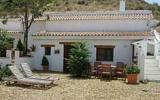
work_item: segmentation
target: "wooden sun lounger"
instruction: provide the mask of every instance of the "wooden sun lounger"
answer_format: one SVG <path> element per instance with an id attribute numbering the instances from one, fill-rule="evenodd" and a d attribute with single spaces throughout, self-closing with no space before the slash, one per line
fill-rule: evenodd
<path id="1" fill-rule="evenodd" d="M 46 87 L 53 84 L 53 82 L 48 80 L 33 79 L 27 78 L 24 76 L 16 66 L 9 66 L 9 68 L 15 77 L 16 78 L 4 78 L 3 80 L 9 83 L 9 84 L 12 83 L 16 84 L 31 85 L 37 85 Z"/>
<path id="2" fill-rule="evenodd" d="M 47 80 L 55 82 L 56 81 L 60 79 L 58 78 L 57 78 L 46 76 L 39 76 L 33 75 L 32 71 L 28 63 L 21 63 L 21 67 L 24 73 L 27 78 L 36 79 Z"/>

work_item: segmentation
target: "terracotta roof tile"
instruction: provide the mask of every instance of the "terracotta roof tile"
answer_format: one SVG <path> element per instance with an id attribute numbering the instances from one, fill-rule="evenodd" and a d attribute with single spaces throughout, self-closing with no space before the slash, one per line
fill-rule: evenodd
<path id="1" fill-rule="evenodd" d="M 154 35 L 149 32 L 40 32 L 32 35 L 33 36 L 151 36 Z"/>
<path id="2" fill-rule="evenodd" d="M 44 16 L 49 16 L 50 20 L 85 20 L 104 19 L 106 20 L 109 19 L 107 20 L 114 19 L 118 20 L 123 19 L 127 19 L 134 20 L 139 19 L 137 20 L 141 19 L 139 20 L 153 19 L 152 11 L 148 10 L 127 10 L 123 12 L 117 11 L 105 11 L 89 12 L 65 12 L 67 13 L 63 12 L 57 12 L 59 13 L 51 12 L 45 13 Z"/>
<path id="3" fill-rule="evenodd" d="M 123 20 L 121 19 L 128 20 L 148 20 L 153 19 L 153 16 L 152 11 L 148 10 L 127 10 L 123 12 L 119 11 L 89 11 L 73 12 L 45 12 L 42 17 L 36 18 L 35 21 L 44 21 L 49 19 L 50 20 L 104 20 L 102 19 L 107 20 Z M 15 18 L 11 19 L 7 19 L 10 21 L 21 21 L 21 19 L 19 18 Z M 0 19 L 0 20 L 4 20 L 2 19 Z"/>
<path id="4" fill-rule="evenodd" d="M 7 31 L 8 33 L 15 34 L 23 34 L 23 32 L 17 31 Z"/>

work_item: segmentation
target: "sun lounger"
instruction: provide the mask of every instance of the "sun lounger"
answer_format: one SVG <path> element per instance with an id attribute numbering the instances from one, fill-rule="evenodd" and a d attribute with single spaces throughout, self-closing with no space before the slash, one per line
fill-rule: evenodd
<path id="1" fill-rule="evenodd" d="M 24 73 L 24 74 L 27 78 L 36 79 L 47 80 L 52 81 L 56 81 L 60 79 L 56 78 L 47 76 L 39 76 L 33 75 L 32 71 L 28 63 L 21 63 L 21 67 Z"/>
<path id="2" fill-rule="evenodd" d="M 45 87 L 50 85 L 54 82 L 48 80 L 44 80 L 36 79 L 26 78 L 16 66 L 9 66 L 9 68 L 13 74 L 16 78 L 10 81 L 17 83 L 18 84 L 31 85 L 38 85 L 45 86 Z"/>

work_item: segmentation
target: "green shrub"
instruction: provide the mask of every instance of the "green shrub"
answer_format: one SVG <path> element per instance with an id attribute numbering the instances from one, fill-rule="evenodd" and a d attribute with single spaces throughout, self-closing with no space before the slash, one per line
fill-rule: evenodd
<path id="1" fill-rule="evenodd" d="M 0 81 L 1 81 L 3 77 L 8 77 L 12 75 L 12 73 L 8 67 L 9 66 L 5 66 L 5 67 L 0 68 Z"/>
<path id="2" fill-rule="evenodd" d="M 126 68 L 126 73 L 129 74 L 139 74 L 140 72 L 140 68 L 139 70 L 138 66 L 134 65 Z"/>
<path id="3" fill-rule="evenodd" d="M 21 39 L 19 39 L 17 46 L 17 48 L 16 49 L 20 51 L 24 51 L 25 49 L 25 48 L 22 42 L 21 43 Z"/>
<path id="4" fill-rule="evenodd" d="M 82 42 L 81 43 L 79 42 L 72 45 L 73 46 L 70 52 L 69 59 L 67 59 L 67 61 L 70 72 L 73 76 L 80 77 L 83 75 L 87 75 L 88 69 L 89 65 L 88 67 L 89 61 L 89 56 L 90 54 L 88 48 L 86 47 L 86 43 Z"/>
<path id="5" fill-rule="evenodd" d="M 40 65 L 47 66 L 49 65 L 49 63 L 48 59 L 44 56 L 43 55 L 42 64 Z"/>
<path id="6" fill-rule="evenodd" d="M 12 39 L 7 31 L 0 29 L 0 57 L 6 57 L 6 51 L 7 49 L 11 49 L 13 45 L 13 39 Z"/>

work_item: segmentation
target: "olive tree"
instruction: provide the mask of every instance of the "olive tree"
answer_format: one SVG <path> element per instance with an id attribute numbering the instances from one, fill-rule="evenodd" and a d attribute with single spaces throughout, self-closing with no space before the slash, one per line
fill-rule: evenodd
<path id="1" fill-rule="evenodd" d="M 21 18 L 22 24 L 23 24 L 24 38 L 25 49 L 25 53 L 27 53 L 28 45 L 28 36 L 29 30 L 31 26 L 34 21 L 35 18 L 40 17 L 45 10 L 47 4 L 51 2 L 52 1 L 54 0 L 1 0 L 0 3 L 0 11 L 4 11 L 2 12 L 1 12 L 0 16 L 6 19 L 10 18 L 11 17 L 17 17 Z M 4 12 L 6 13 L 3 13 Z"/>

